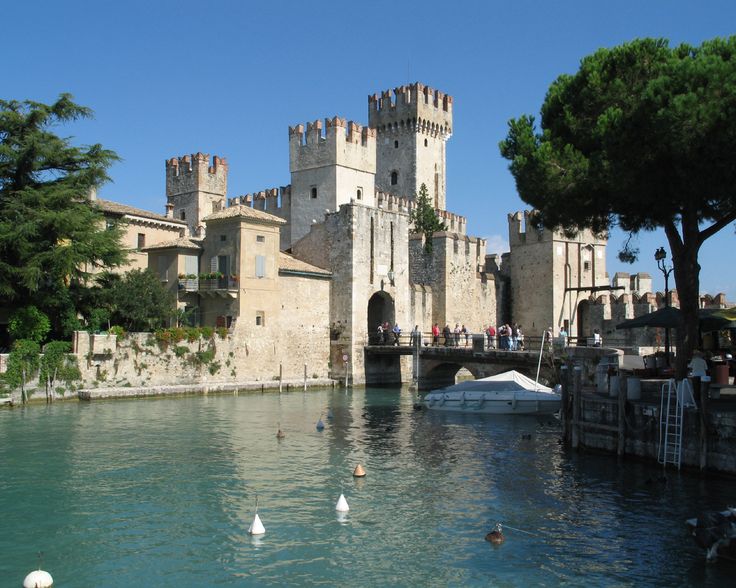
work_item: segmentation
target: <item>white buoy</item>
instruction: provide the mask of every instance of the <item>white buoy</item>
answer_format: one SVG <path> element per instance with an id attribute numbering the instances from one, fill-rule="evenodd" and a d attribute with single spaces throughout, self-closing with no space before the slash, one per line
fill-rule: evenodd
<path id="1" fill-rule="evenodd" d="M 253 521 L 248 530 L 249 535 L 261 535 L 265 534 L 265 529 L 258 514 L 256 513 Z"/>
<path id="2" fill-rule="evenodd" d="M 349 510 L 349 506 L 343 494 L 341 493 L 336 505 L 336 511 L 341 512 L 348 512 Z"/>
<path id="3" fill-rule="evenodd" d="M 51 588 L 53 585 L 53 581 L 52 577 L 48 572 L 41 570 L 37 570 L 28 574 L 23 581 L 23 588 Z"/>
<path id="4" fill-rule="evenodd" d="M 324 424 L 321 418 L 321 416 L 316 425 L 316 429 L 321 432 L 324 428 Z"/>

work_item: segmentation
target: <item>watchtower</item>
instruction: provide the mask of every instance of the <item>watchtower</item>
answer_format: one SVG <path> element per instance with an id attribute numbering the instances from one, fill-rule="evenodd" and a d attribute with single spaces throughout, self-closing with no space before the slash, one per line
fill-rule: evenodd
<path id="1" fill-rule="evenodd" d="M 446 142 L 452 134 L 452 97 L 420 83 L 414 83 L 383 92 L 368 97 L 369 111 L 369 126 L 377 131 L 376 187 L 380 190 L 413 199 L 423 182 L 426 186 L 435 209 L 446 210 Z"/>
<path id="2" fill-rule="evenodd" d="M 211 166 L 209 154 L 198 153 L 166 160 L 166 189 L 167 203 L 173 206 L 174 217 L 187 222 L 191 236 L 203 236 L 203 218 L 225 207 L 226 199 L 228 165 L 225 159 L 214 155 Z"/>
<path id="3" fill-rule="evenodd" d="M 302 124 L 289 128 L 291 187 L 291 244 L 309 232 L 311 224 L 323 221 L 325 212 L 334 212 L 343 204 L 353 201 L 370 206 L 375 204 L 376 143 L 374 130 L 343 118 L 335 117 L 323 120 L 307 123 L 306 132 Z"/>

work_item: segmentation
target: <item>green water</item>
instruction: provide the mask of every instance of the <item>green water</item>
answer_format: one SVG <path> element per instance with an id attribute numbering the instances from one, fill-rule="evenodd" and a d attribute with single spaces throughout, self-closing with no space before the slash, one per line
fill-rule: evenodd
<path id="1" fill-rule="evenodd" d="M 412 409 L 413 397 L 405 390 L 338 390 L 85 403 L 68 403 L 0 411 L 0 587 L 18 587 L 43 551 L 43 568 L 52 574 L 58 587 L 331 585 L 335 586 L 515 586 L 728 585 L 736 569 L 729 561 L 705 566 L 704 555 L 684 532 L 683 520 L 705 507 L 721 509 L 734 500 L 734 482 L 670 474 L 666 485 L 653 481 L 661 472 L 654 466 L 626 463 L 622 468 L 610 457 L 568 455 L 560 445 L 557 423 L 529 418 L 436 414 Z M 247 534 L 257 494 L 266 535 L 256 541 Z M 508 524 L 505 544 L 495 548 L 482 539 L 497 520 Z M 334 507 L 342 491 L 352 508 L 346 521 L 338 521 Z M 355 481 L 351 474 L 357 462 L 366 466 L 367 478 Z M 320 433 L 314 426 L 321 415 L 327 427 Z M 276 440 L 279 423 L 287 437 Z"/>

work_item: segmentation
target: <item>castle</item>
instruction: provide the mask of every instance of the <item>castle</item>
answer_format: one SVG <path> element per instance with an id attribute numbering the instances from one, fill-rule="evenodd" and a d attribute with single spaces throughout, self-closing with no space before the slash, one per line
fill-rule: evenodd
<path id="1" fill-rule="evenodd" d="M 273 373 L 272 362 L 279 361 L 287 373 L 299 374 L 308 363 L 320 375 L 350 379 L 357 383 L 373 380 L 364 358 L 364 348 L 380 322 L 398 323 L 407 332 L 416 324 L 425 333 L 434 325 L 463 324 L 476 333 L 486 326 L 514 320 L 531 336 L 564 326 L 571 336 L 587 337 L 596 328 L 609 334 L 617 321 L 653 310 L 662 299 L 651 293 L 651 278 L 644 274 L 616 275 L 611 285 L 605 268 L 605 242 L 585 230 L 572 238 L 536 227 L 530 212 L 509 214 L 509 253 L 488 254 L 485 239 L 466 235 L 467 219 L 447 210 L 446 149 L 453 127 L 453 97 L 418 82 L 368 97 L 368 125 L 334 117 L 288 128 L 291 184 L 228 197 L 228 161 L 200 153 L 166 160 L 166 213 L 159 215 L 98 199 L 101 211 L 126 221 L 128 247 L 177 295 L 177 305 L 199 324 L 228 327 L 253 376 L 266 378 Z M 448 228 L 432 235 L 432 252 L 427 254 L 423 236 L 411 232 L 410 217 L 420 185 L 425 185 L 437 214 Z M 396 373 L 406 372 L 406 365 L 397 365 Z"/>

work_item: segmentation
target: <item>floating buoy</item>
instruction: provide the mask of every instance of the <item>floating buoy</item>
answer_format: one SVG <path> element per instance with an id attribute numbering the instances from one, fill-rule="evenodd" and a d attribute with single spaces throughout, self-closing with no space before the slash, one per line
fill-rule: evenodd
<path id="1" fill-rule="evenodd" d="M 337 502 L 336 507 L 335 506 L 336 511 L 345 513 L 349 511 L 349 506 L 342 492 Z"/>
<path id="2" fill-rule="evenodd" d="M 265 534 L 265 529 L 258 514 L 258 497 L 256 494 L 255 505 L 255 513 L 253 521 L 250 526 L 247 533 L 253 536 Z"/>
<path id="3" fill-rule="evenodd" d="M 353 475 L 355 477 L 361 478 L 366 476 L 366 472 L 361 464 L 358 464 L 354 470 Z"/>
<path id="4" fill-rule="evenodd" d="M 316 425 L 316 429 L 321 432 L 324 428 L 324 424 L 321 418 L 321 416 Z"/>
<path id="5" fill-rule="evenodd" d="M 500 523 L 496 523 L 494 529 L 485 536 L 485 540 L 486 540 L 495 545 L 501 545 L 505 540 L 502 530 L 502 526 Z"/>
<path id="6" fill-rule="evenodd" d="M 23 588 L 51 588 L 53 585 L 53 580 L 51 575 L 47 572 L 39 569 L 28 574 L 23 581 Z"/>
<path id="7" fill-rule="evenodd" d="M 260 535 L 265 534 L 265 529 L 258 514 L 256 513 L 253 521 L 248 530 L 249 535 Z"/>

